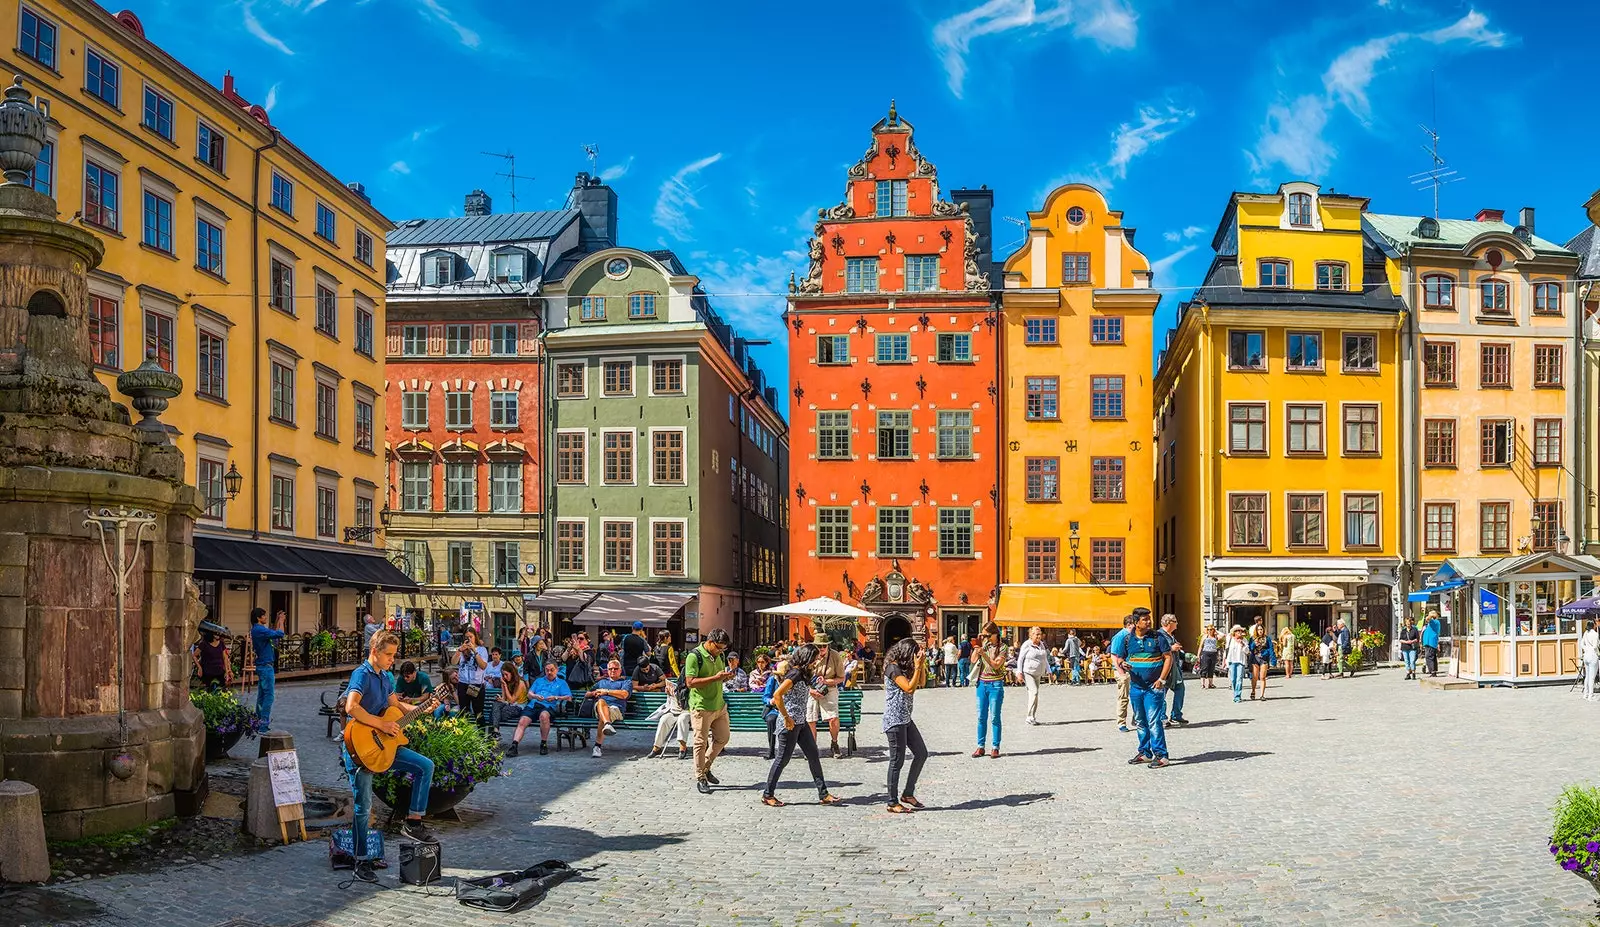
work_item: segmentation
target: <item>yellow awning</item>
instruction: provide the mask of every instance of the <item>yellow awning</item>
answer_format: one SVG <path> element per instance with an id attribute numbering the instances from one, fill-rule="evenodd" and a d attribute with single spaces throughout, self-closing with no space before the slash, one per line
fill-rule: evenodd
<path id="1" fill-rule="evenodd" d="M 1122 628 L 1124 617 L 1138 607 L 1151 608 L 1151 592 L 1149 587 L 1086 585 L 1010 585 L 1002 587 L 995 620 L 998 625 L 1025 627 L 1037 625 L 1043 628 Z"/>

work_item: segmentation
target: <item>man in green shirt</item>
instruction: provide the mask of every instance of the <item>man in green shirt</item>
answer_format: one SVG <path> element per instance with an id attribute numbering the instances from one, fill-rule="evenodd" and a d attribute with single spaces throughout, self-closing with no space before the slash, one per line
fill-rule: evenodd
<path id="1" fill-rule="evenodd" d="M 711 785 L 719 784 L 710 767 L 730 739 L 729 719 L 723 694 L 723 683 L 734 674 L 727 669 L 724 655 L 730 643 L 728 632 L 716 628 L 708 634 L 705 642 L 687 656 L 684 669 L 689 693 L 689 706 L 693 737 L 693 752 L 698 792 L 711 795 Z"/>

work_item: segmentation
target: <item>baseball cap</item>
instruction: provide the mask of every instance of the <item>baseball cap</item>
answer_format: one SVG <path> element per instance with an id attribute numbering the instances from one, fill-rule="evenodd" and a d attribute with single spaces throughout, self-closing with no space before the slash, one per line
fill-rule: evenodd
<path id="1" fill-rule="evenodd" d="M 636 621 L 632 625 L 633 630 L 642 630 L 644 626 L 642 621 Z"/>

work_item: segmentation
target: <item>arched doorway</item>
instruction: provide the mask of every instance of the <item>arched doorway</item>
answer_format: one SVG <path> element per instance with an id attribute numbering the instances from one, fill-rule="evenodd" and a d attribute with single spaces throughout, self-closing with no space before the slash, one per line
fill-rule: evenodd
<path id="1" fill-rule="evenodd" d="M 902 615 L 892 614 L 884 618 L 881 623 L 881 653 L 886 653 L 891 646 L 902 639 L 912 636 L 912 630 L 909 620 Z"/>

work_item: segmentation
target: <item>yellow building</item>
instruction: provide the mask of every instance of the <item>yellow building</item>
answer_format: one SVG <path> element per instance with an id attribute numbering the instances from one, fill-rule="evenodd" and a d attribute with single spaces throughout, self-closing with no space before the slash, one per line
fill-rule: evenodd
<path id="1" fill-rule="evenodd" d="M 1151 522 L 1154 455 L 1150 443 L 1153 316 L 1161 295 L 1151 288 L 1150 262 L 1133 245 L 1133 234 L 1097 189 L 1072 183 L 1052 191 L 1040 212 L 1030 212 L 1026 244 L 1006 260 L 1002 318 L 1003 440 L 1006 451 L 1001 493 L 1006 501 L 999 624 L 1089 629 L 1117 629 L 1135 606 L 1152 607 L 1153 532 Z"/>
<path id="2" fill-rule="evenodd" d="M 1584 203 L 1589 224 L 1564 246 L 1577 254 L 1581 263 L 1575 288 L 1577 310 L 1582 317 L 1581 346 L 1580 397 L 1576 444 L 1582 454 L 1579 478 L 1587 503 L 1577 508 L 1580 520 L 1577 535 L 1582 541 L 1575 549 L 1590 555 L 1600 555 L 1600 484 L 1600 442 L 1595 439 L 1596 428 L 1600 426 L 1600 190 Z"/>
<path id="3" fill-rule="evenodd" d="M 62 216 L 78 221 L 105 241 L 105 260 L 90 275 L 90 336 L 103 381 L 116 396 L 115 376 L 150 355 L 185 381 L 165 416 L 207 506 L 196 526 L 195 571 L 214 619 L 242 630 L 252 606 L 288 612 L 288 631 L 355 626 L 358 609 L 382 606 L 369 594 L 386 586 L 415 588 L 374 551 L 378 510 L 383 506 L 383 355 L 373 348 L 382 321 L 385 270 L 382 243 L 390 224 L 357 186 L 344 185 L 271 126 L 268 114 L 234 92 L 230 76 L 219 90 L 148 40 L 136 15 L 110 13 L 90 0 L 28 0 L 3 7 L 0 18 L 17 44 L 3 59 L 48 110 L 50 139 L 35 172 L 35 186 L 55 199 Z"/>
<path id="4" fill-rule="evenodd" d="M 1287 183 L 1272 193 L 1234 193 L 1213 240 L 1216 255 L 1204 284 L 1184 307 L 1162 356 L 1155 382 L 1157 603 L 1178 615 L 1185 635 L 1192 638 L 1204 623 L 1249 625 L 1260 616 L 1273 634 L 1285 624 L 1304 622 L 1319 630 L 1337 618 L 1390 633 L 1401 595 L 1402 466 L 1400 345 L 1405 308 L 1387 281 L 1382 256 L 1363 242 L 1364 198 L 1326 192 L 1310 183 Z"/>

